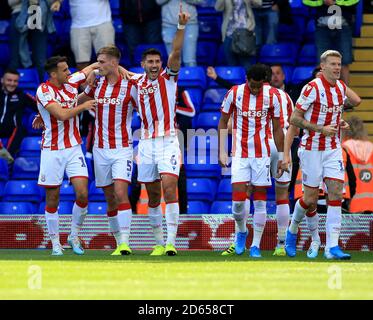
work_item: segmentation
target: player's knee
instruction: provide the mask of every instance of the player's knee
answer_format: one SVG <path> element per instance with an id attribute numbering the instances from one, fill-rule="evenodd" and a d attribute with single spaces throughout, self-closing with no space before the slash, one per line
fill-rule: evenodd
<path id="1" fill-rule="evenodd" d="M 172 202 L 177 200 L 177 198 L 176 189 L 170 188 L 172 187 L 166 187 L 168 188 L 164 188 L 164 196 L 165 202 Z"/>
<path id="2" fill-rule="evenodd" d="M 303 201 L 310 211 L 311 208 L 316 208 L 317 206 L 318 195 L 316 196 L 305 196 L 303 197 Z"/>
<path id="3" fill-rule="evenodd" d="M 88 191 L 86 190 L 81 190 L 76 193 L 76 200 L 82 203 L 87 203 L 88 201 Z"/>
<path id="4" fill-rule="evenodd" d="M 129 201 L 127 192 L 126 192 L 122 190 L 116 190 L 115 193 L 115 198 L 116 198 L 118 203 L 124 203 L 124 202 L 128 203 Z"/>

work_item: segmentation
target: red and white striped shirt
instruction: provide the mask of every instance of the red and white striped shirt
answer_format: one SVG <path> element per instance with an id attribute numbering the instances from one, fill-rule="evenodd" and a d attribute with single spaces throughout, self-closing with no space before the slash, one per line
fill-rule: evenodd
<path id="1" fill-rule="evenodd" d="M 304 118 L 308 121 L 315 124 L 324 126 L 329 125 L 334 125 L 339 126 L 346 96 L 346 90 L 347 88 L 343 81 L 337 80 L 336 85 L 332 85 L 322 76 L 317 78 L 308 83 L 302 90 L 302 92 L 296 104 L 296 108 L 304 112 Z M 320 151 L 340 148 L 340 131 L 336 136 L 328 137 L 320 133 L 304 129 L 304 134 L 300 145 L 307 150 L 318 150 Z"/>
<path id="2" fill-rule="evenodd" d="M 257 96 L 251 94 L 247 83 L 231 87 L 227 93 L 222 104 L 221 110 L 224 114 L 233 115 L 233 135 L 232 133 L 233 145 L 232 152 L 233 156 L 244 158 L 261 158 L 270 156 L 270 149 L 267 132 L 270 130 L 271 118 L 280 118 L 281 109 L 277 94 L 277 89 L 265 84 Z"/>
<path id="3" fill-rule="evenodd" d="M 128 147 L 132 142 L 132 132 L 131 125 L 133 109 L 136 105 L 137 94 L 135 85 L 132 82 L 120 77 L 116 84 L 112 85 L 107 81 L 106 77 L 101 77 L 96 88 L 87 87 L 84 92 L 89 96 L 95 99 L 97 104 L 96 108 L 94 145 L 99 148 L 110 149 L 116 149 Z"/>
<path id="4" fill-rule="evenodd" d="M 294 105 L 289 95 L 284 91 L 280 89 L 275 88 L 273 88 L 277 90 L 277 96 L 281 106 L 280 122 L 281 126 L 284 130 L 284 134 L 286 134 L 286 132 L 290 124 L 289 121 L 292 113 L 294 109 Z M 273 139 L 272 126 L 272 122 L 270 128 L 271 129 L 268 133 L 270 139 Z"/>
<path id="5" fill-rule="evenodd" d="M 170 70 L 167 68 L 161 72 L 157 79 L 153 81 L 148 78 L 146 74 L 141 75 L 136 81 L 137 91 L 137 98 L 138 112 L 141 119 L 141 139 L 145 139 L 166 136 L 176 136 L 177 132 L 176 117 L 177 80 L 177 74 L 171 74 Z"/>
<path id="6" fill-rule="evenodd" d="M 58 103 L 61 107 L 70 109 L 77 106 L 78 93 L 78 89 L 81 84 L 85 82 L 87 76 L 82 72 L 77 72 L 68 77 L 68 82 L 62 85 L 62 87 L 58 88 L 48 81 L 40 85 L 37 90 L 36 96 L 38 109 L 45 126 L 44 132 L 43 130 L 41 147 L 42 149 L 61 150 L 67 148 L 69 148 L 82 143 L 82 141 L 79 130 L 79 120 L 78 115 L 65 121 L 59 121 L 49 113 L 47 107 L 53 103 Z"/>

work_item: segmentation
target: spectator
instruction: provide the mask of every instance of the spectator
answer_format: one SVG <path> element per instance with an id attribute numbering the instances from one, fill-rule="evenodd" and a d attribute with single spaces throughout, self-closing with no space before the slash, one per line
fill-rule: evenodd
<path id="1" fill-rule="evenodd" d="M 45 72 L 44 67 L 46 60 L 47 54 L 48 34 L 56 31 L 53 19 L 53 12 L 59 11 L 62 0 L 22 0 L 21 6 L 21 10 L 15 20 L 15 26 L 20 35 L 19 50 L 22 63 L 27 63 L 27 65 L 23 65 L 25 68 L 30 67 L 30 61 L 28 47 L 25 39 L 26 37 L 30 40 L 32 53 L 32 60 L 34 65 L 37 69 L 39 81 L 43 81 Z M 37 9 L 29 11 L 30 6 L 38 6 L 41 13 L 41 18 L 37 18 Z"/>
<path id="2" fill-rule="evenodd" d="M 255 28 L 255 18 L 252 10 L 252 6 L 260 5 L 262 0 L 217 0 L 214 8 L 218 11 L 223 11 L 222 36 L 224 52 L 228 65 L 233 66 L 240 65 L 247 69 L 251 66 L 250 56 L 244 56 L 236 54 L 232 50 L 233 35 L 236 30 L 242 29 L 246 29 L 253 32 Z"/>
<path id="3" fill-rule="evenodd" d="M 373 212 L 373 143 L 368 140 L 368 135 L 363 121 L 357 117 L 353 116 L 347 121 L 350 126 L 350 131 L 345 131 L 346 139 L 341 146 L 347 151 L 348 159 L 352 165 L 350 170 L 346 168 L 349 178 L 351 196 L 351 200 L 349 210 L 352 213 L 364 212 L 365 211 Z"/>
<path id="4" fill-rule="evenodd" d="M 353 60 L 352 47 L 352 36 L 353 16 L 356 10 L 356 5 L 360 0 L 353 0 L 337 1 L 339 7 L 342 12 L 342 19 L 336 19 L 331 16 L 335 14 L 336 10 L 331 10 L 331 14 L 327 14 L 330 7 L 336 4 L 336 0 L 325 0 L 321 1 L 309 0 L 303 0 L 304 4 L 316 9 L 315 21 L 316 23 L 315 39 L 318 52 L 318 57 L 327 50 L 331 49 L 339 51 L 342 55 L 342 62 L 341 79 L 348 85 L 349 77 L 349 64 L 351 64 Z"/>
<path id="5" fill-rule="evenodd" d="M 195 5 L 201 4 L 204 0 L 185 0 L 184 8 L 191 16 L 190 20 L 186 26 L 183 49 L 182 60 L 185 66 L 197 66 L 196 56 L 198 33 L 199 32 L 197 11 Z M 172 49 L 172 41 L 177 30 L 178 17 L 178 13 L 180 10 L 180 0 L 156 0 L 157 4 L 162 5 L 162 36 L 169 56 Z"/>
<path id="6" fill-rule="evenodd" d="M 2 88 L 0 92 L 0 138 L 9 138 L 7 148 L 10 154 L 14 157 L 18 151 L 23 138 L 26 134 L 26 131 L 22 124 L 22 118 L 25 109 L 28 105 L 35 111 L 37 111 L 36 102 L 30 95 L 26 94 L 18 88 L 19 74 L 17 70 L 7 69 L 4 74 L 1 80 Z"/>
<path id="7" fill-rule="evenodd" d="M 110 4 L 108 0 L 69 0 L 70 4 L 70 11 L 72 22 L 70 34 L 71 42 L 71 47 L 74 54 L 78 69 L 81 70 L 88 66 L 91 60 L 92 44 L 96 53 L 102 47 L 115 43 L 115 31 L 112 22 Z"/>
<path id="8" fill-rule="evenodd" d="M 131 59 L 135 64 L 139 63 L 141 61 L 134 61 L 134 52 L 137 45 L 142 43 L 153 44 L 157 44 L 162 43 L 162 39 L 161 35 L 162 31 L 161 24 L 161 8 L 156 2 L 156 0 L 122 0 L 120 9 L 123 22 L 124 36 L 126 43 L 128 47 Z"/>
<path id="9" fill-rule="evenodd" d="M 255 22 L 256 41 L 258 49 L 265 44 L 273 44 L 277 43 L 278 28 L 279 20 L 279 8 L 276 0 L 262 0 L 261 6 L 257 8 L 254 8 Z"/>

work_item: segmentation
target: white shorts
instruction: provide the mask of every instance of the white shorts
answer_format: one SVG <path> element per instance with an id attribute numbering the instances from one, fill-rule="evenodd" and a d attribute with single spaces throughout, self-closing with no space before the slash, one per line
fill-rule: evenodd
<path id="1" fill-rule="evenodd" d="M 278 158 L 279 159 L 277 148 L 273 139 L 269 139 L 270 150 L 271 168 L 271 176 L 275 179 L 277 183 L 286 185 L 290 183 L 291 179 L 291 166 L 289 172 L 284 171 L 280 178 L 276 179 L 277 173 Z M 291 153 L 290 155 L 290 160 L 291 158 Z"/>
<path id="2" fill-rule="evenodd" d="M 270 157 L 256 158 L 248 158 L 232 157 L 232 162 L 231 173 L 232 171 L 231 179 L 231 183 L 249 183 L 254 186 L 271 186 L 270 165 Z"/>
<path id="3" fill-rule="evenodd" d="M 318 151 L 306 150 L 303 148 L 298 148 L 298 154 L 300 161 L 300 165 L 302 172 L 302 181 L 304 185 L 310 187 L 315 188 L 319 188 L 322 181 L 327 178 L 340 181 L 342 184 L 344 181 L 344 173 L 345 171 L 342 154 L 342 149 L 338 149 L 323 151 Z"/>
<path id="4" fill-rule="evenodd" d="M 132 147 L 113 149 L 106 149 L 94 147 L 93 150 L 94 167 L 96 183 L 96 188 L 105 187 L 113 184 L 114 180 L 122 180 L 131 183 L 133 164 L 133 149 Z"/>
<path id="5" fill-rule="evenodd" d="M 159 137 L 151 139 L 140 139 L 138 146 L 138 181 L 142 183 L 149 183 L 160 180 L 162 174 L 172 175 L 178 177 L 181 163 L 181 155 L 178 138 L 171 136 L 166 137 Z"/>
<path id="6" fill-rule="evenodd" d="M 105 46 L 112 44 L 114 44 L 115 32 L 112 22 L 106 22 L 96 26 L 91 27 L 79 28 L 72 28 L 70 31 L 70 36 L 71 48 L 74 54 L 77 63 L 89 62 L 91 60 L 92 44 L 93 44 L 96 54 L 99 49 Z"/>
<path id="7" fill-rule="evenodd" d="M 53 187 L 60 186 L 63 181 L 65 171 L 68 178 L 70 179 L 78 177 L 81 178 L 88 178 L 88 171 L 84 156 L 80 145 L 77 145 L 70 148 L 59 150 L 42 149 L 41 154 L 40 170 L 38 184 L 45 187 Z"/>

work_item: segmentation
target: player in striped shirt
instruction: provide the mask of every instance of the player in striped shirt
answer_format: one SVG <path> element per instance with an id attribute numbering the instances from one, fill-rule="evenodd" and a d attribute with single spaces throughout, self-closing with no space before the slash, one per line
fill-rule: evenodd
<path id="1" fill-rule="evenodd" d="M 303 89 L 301 95 L 298 100 L 290 121 L 292 125 L 304 129 L 304 134 L 298 151 L 302 173 L 302 179 L 304 191 L 303 197 L 298 200 L 295 206 L 291 223 L 287 232 L 285 249 L 288 256 L 292 257 L 296 256 L 296 243 L 299 224 L 307 212 L 316 209 L 320 183 L 324 181 L 328 191 L 328 202 L 326 228 L 327 239 L 325 250 L 325 257 L 329 259 L 351 259 L 350 255 L 342 251 L 338 244 L 341 226 L 341 204 L 343 195 L 344 169 L 340 139 L 341 130 L 347 126 L 341 118 L 346 97 L 350 89 L 340 80 L 341 64 L 342 56 L 338 51 L 328 50 L 320 56 L 322 75 L 308 83 Z"/>
<path id="2" fill-rule="evenodd" d="M 86 81 L 86 75 L 96 68 L 98 64 L 92 64 L 81 71 L 70 75 L 66 57 L 55 56 L 48 59 L 46 63 L 45 68 L 50 78 L 39 86 L 36 94 L 38 109 L 44 124 L 44 129 L 42 137 L 40 170 L 38 184 L 46 188 L 46 205 L 45 212 L 47 225 L 53 248 L 52 255 L 63 255 L 59 238 L 58 223 L 58 216 L 59 194 L 65 171 L 76 192 L 76 200 L 73 207 L 71 232 L 68 241 L 76 254 L 83 254 L 84 250 L 81 246 L 78 234 L 87 213 L 88 193 L 88 172 L 81 146 L 82 141 L 79 131 L 79 120 L 78 115 L 84 111 L 93 109 L 95 103 L 91 101 L 78 105 L 78 87 Z"/>
<path id="3" fill-rule="evenodd" d="M 266 188 L 271 186 L 270 167 L 270 148 L 268 138 L 268 132 L 271 122 L 273 127 L 273 135 L 276 147 L 279 152 L 279 164 L 283 157 L 283 150 L 284 134 L 280 123 L 281 108 L 277 90 L 268 85 L 264 85 L 267 76 L 265 65 L 255 65 L 247 71 L 247 82 L 241 85 L 235 86 L 229 90 L 224 99 L 221 109 L 221 116 L 219 124 L 219 162 L 222 167 L 228 166 L 228 157 L 225 147 L 225 143 L 229 118 L 233 115 L 232 182 L 232 212 L 235 219 L 238 232 L 236 235 L 235 250 L 237 254 L 242 254 L 245 250 L 245 245 L 248 232 L 246 226 L 247 216 L 249 212 L 245 212 L 245 200 L 255 187 L 256 195 L 254 200 L 266 200 Z M 263 232 L 266 218 L 266 209 L 262 207 L 263 214 L 254 215 L 254 228 L 258 229 L 254 234 L 253 244 L 250 249 L 250 257 L 261 257 L 259 246 L 261 236 Z"/>
<path id="4" fill-rule="evenodd" d="M 137 94 L 135 85 L 124 77 L 120 71 L 119 63 L 121 55 L 120 51 L 116 46 L 112 45 L 100 49 L 97 53 L 98 69 L 99 78 L 96 87 L 87 86 L 79 100 L 84 101 L 92 99 L 96 102 L 95 117 L 95 129 L 93 153 L 96 184 L 97 188 L 103 188 L 107 205 L 107 212 L 110 228 L 117 242 L 117 248 L 111 255 L 127 255 L 132 253 L 129 243 L 130 228 L 132 215 L 132 211 L 128 196 L 128 186 L 131 182 L 133 163 L 132 131 L 131 126 L 133 108 L 136 104 Z"/>
<path id="5" fill-rule="evenodd" d="M 177 135 L 176 120 L 176 107 L 177 79 L 180 68 L 180 56 L 183 43 L 185 26 L 190 17 L 188 13 L 183 12 L 180 4 L 179 20 L 178 27 L 173 42 L 172 51 L 169 56 L 166 69 L 162 69 L 161 53 L 154 49 L 148 49 L 143 53 L 141 65 L 146 72 L 136 80 L 137 92 L 137 103 L 139 115 L 141 119 L 141 136 L 138 147 L 138 181 L 145 183 L 149 199 L 149 217 L 156 241 L 156 245 L 150 255 L 177 255 L 175 245 L 179 214 L 179 206 L 176 192 L 181 161 L 181 154 Z M 161 192 L 162 186 L 166 209 L 167 238 L 165 246 L 163 236 L 162 225 Z"/>

